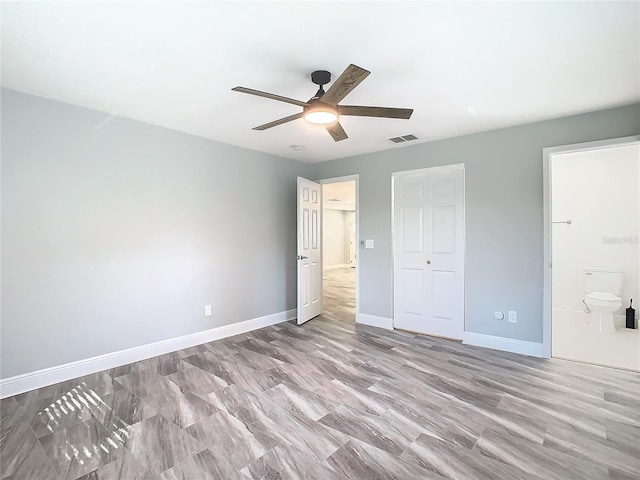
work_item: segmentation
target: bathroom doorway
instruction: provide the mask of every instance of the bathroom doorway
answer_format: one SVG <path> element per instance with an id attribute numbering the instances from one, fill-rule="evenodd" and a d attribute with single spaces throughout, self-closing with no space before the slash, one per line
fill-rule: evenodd
<path id="1" fill-rule="evenodd" d="M 349 176 L 322 181 L 323 217 L 323 318 L 343 323 L 356 324 L 357 288 L 357 179 Z"/>
<path id="2" fill-rule="evenodd" d="M 545 307 L 547 315 L 545 322 L 545 346 L 553 357 L 593 364 L 640 371 L 640 334 L 638 329 L 626 328 L 626 314 L 632 298 L 636 307 L 640 302 L 640 245 L 638 241 L 640 226 L 640 144 L 637 137 L 550 149 L 545 150 L 546 183 L 545 260 L 549 266 L 545 281 Z M 637 327 L 637 312 L 632 320 Z"/>

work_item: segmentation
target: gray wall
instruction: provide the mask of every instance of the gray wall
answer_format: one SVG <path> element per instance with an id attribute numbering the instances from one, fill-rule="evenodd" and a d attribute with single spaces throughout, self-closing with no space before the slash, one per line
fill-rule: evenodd
<path id="1" fill-rule="evenodd" d="M 2 89 L 1 243 L 2 247 L 1 379 L 11 376 L 295 308 L 295 176 L 320 179 L 359 173 L 361 239 L 376 239 L 374 250 L 360 250 L 361 312 L 384 317 L 392 316 L 391 201 L 391 172 L 456 163 L 466 164 L 466 217 L 467 239 L 466 330 L 539 342 L 542 335 L 542 148 L 546 147 L 637 134 L 640 130 L 640 105 L 621 108 L 401 148 L 310 166 L 118 117 Z M 518 310 L 520 320 L 516 325 L 492 320 L 493 310 Z M 212 303 L 214 317 L 203 317 L 203 306 Z"/>
<path id="2" fill-rule="evenodd" d="M 625 107 L 394 149 L 387 151 L 314 165 L 314 179 L 322 179 L 359 173 L 360 239 L 375 239 L 375 250 L 360 250 L 360 313 L 392 318 L 391 172 L 451 164 L 464 163 L 466 187 L 466 331 L 537 342 L 542 342 L 543 260 L 543 199 L 542 148 L 631 135 L 640 133 L 640 105 Z M 517 310 L 519 323 L 513 324 L 493 320 L 493 311 Z"/>
<path id="3" fill-rule="evenodd" d="M 1 378 L 11 376 L 295 308 L 295 260 L 296 176 L 309 174 L 309 165 L 231 146 L 150 125 L 7 90 L 2 90 L 2 229 L 2 275 Z M 213 304 L 213 317 L 203 317 L 205 304 Z"/>

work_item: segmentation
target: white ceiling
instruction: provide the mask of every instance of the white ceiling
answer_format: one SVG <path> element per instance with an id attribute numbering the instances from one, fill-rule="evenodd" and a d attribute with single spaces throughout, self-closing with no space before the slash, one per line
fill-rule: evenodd
<path id="1" fill-rule="evenodd" d="M 236 145 L 311 163 L 404 146 L 458 135 L 632 103 L 640 100 L 640 2 L 492 2 L 195 2 L 2 2 L 2 83 L 4 87 L 108 112 Z M 308 76 L 315 69 L 327 69 L 336 78 L 350 62 L 373 72 L 342 104 L 415 108 L 411 120 L 346 117 L 341 120 L 350 138 L 336 144 L 322 127 L 313 127 L 299 120 L 261 132 L 250 128 L 300 111 L 300 107 L 230 91 L 237 84 L 307 101 L 316 91 Z M 418 140 L 394 145 L 388 138 L 414 133 Z M 303 144 L 304 150 L 296 152 L 290 146 Z"/>

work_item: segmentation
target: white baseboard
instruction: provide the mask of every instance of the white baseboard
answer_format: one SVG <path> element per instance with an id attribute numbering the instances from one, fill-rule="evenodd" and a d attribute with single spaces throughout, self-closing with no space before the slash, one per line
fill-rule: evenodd
<path id="1" fill-rule="evenodd" d="M 295 309 L 269 315 L 182 336 L 131 348 L 61 365 L 19 375 L 0 380 L 0 398 L 5 398 L 32 390 L 112 368 L 190 347 L 251 331 L 297 318 L 297 313 Z"/>
<path id="2" fill-rule="evenodd" d="M 463 332 L 463 344 L 471 345 L 520 354 L 537 357 L 543 357 L 543 344 L 539 343 L 489 335 L 470 332 Z"/>
<path id="3" fill-rule="evenodd" d="M 356 323 L 377 327 L 385 329 L 392 330 L 393 328 L 393 319 L 389 318 L 359 313 L 356 317 Z"/>

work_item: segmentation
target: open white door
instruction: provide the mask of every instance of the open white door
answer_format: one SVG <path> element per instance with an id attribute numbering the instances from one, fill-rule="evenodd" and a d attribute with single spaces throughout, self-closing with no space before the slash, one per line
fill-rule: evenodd
<path id="1" fill-rule="evenodd" d="M 297 298 L 297 321 L 299 325 L 321 314 L 322 310 L 322 263 L 321 259 L 322 247 L 322 192 L 321 185 L 298 176 L 297 183 L 297 257 L 298 261 L 297 278 L 298 293 Z"/>
<path id="2" fill-rule="evenodd" d="M 398 174 L 394 180 L 394 328 L 461 340 L 464 328 L 464 166 L 452 166 Z"/>

